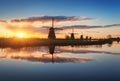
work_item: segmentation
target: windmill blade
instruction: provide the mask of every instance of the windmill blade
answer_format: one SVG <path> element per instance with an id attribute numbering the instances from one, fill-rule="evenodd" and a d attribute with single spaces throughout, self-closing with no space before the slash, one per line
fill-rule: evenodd
<path id="1" fill-rule="evenodd" d="M 80 34 L 78 33 L 67 33 L 70 34 Z"/>
<path id="2" fill-rule="evenodd" d="M 101 33 L 98 31 L 86 31 L 84 32 L 91 33 Z"/>
<path id="3" fill-rule="evenodd" d="M 47 26 L 44 26 L 40 28 L 46 29 L 49 29 L 51 27 Z M 53 28 L 56 30 L 63 30 L 63 28 Z"/>
<path id="4" fill-rule="evenodd" d="M 63 28 L 53 28 L 56 30 L 63 30 Z"/>
<path id="5" fill-rule="evenodd" d="M 47 26 L 44 26 L 40 28 L 46 29 L 49 29 L 51 27 Z"/>
<path id="6" fill-rule="evenodd" d="M 54 29 L 54 18 L 52 18 L 52 26 Z"/>
<path id="7" fill-rule="evenodd" d="M 61 51 L 55 51 L 54 54 L 60 54 L 64 52 Z"/>
<path id="8" fill-rule="evenodd" d="M 69 34 L 67 33 L 55 33 L 58 34 Z"/>

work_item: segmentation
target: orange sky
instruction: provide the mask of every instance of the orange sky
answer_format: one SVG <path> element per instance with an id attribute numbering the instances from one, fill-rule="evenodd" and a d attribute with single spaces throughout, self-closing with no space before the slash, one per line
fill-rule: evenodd
<path id="1" fill-rule="evenodd" d="M 55 20 L 55 28 L 62 28 L 62 30 L 57 30 L 55 31 L 56 33 L 57 38 L 63 37 L 62 38 L 66 36 L 64 35 L 69 35 L 71 34 L 68 34 L 72 32 L 72 28 L 74 28 L 74 32 L 79 34 L 74 35 L 77 37 L 75 38 L 79 38 L 82 33 L 85 36 L 91 36 L 95 38 L 103 38 L 110 34 L 114 36 L 119 35 L 120 35 L 120 24 L 106 25 L 103 26 L 99 25 L 93 25 L 95 22 L 96 21 L 91 18 L 83 17 L 79 17 L 75 16 L 77 17 L 67 17 L 64 19 L 63 20 L 58 18 L 58 19 Z M 34 37 L 43 38 L 47 38 L 49 28 L 49 26 L 50 28 L 52 23 L 50 18 L 46 19 L 44 19 L 45 16 L 41 17 L 37 17 L 33 18 L 35 17 L 21 19 L 7 20 L 2 21 L 1 19 L 0 24 L 0 29 L 1 27 L 0 33 L 1 31 L 0 37 L 13 37 L 18 36 L 18 35 L 20 32 L 23 33 L 23 37 Z M 57 33 L 61 33 L 62 34 L 57 34 Z M 61 15 L 60 17 L 62 18 Z M 87 24 L 85 25 L 82 24 Z M 32 18 L 34 19 L 31 19 Z"/>

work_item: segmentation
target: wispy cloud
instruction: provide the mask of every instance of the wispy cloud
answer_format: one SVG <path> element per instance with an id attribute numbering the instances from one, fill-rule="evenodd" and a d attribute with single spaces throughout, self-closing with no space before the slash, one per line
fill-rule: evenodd
<path id="1" fill-rule="evenodd" d="M 7 22 L 4 20 L 0 20 L 0 22 Z"/>
<path id="2" fill-rule="evenodd" d="M 15 22 L 34 22 L 39 21 L 44 23 L 45 22 L 51 21 L 52 19 L 53 18 L 54 18 L 56 22 L 60 22 L 73 21 L 80 21 L 93 20 L 92 18 L 83 17 L 75 16 L 42 16 L 38 17 L 32 17 L 21 19 L 15 19 L 10 21 Z"/>
<path id="3" fill-rule="evenodd" d="M 114 24 L 110 25 L 106 25 L 103 27 L 109 27 L 120 26 L 120 24 Z"/>
<path id="4" fill-rule="evenodd" d="M 113 24 L 111 25 L 106 25 L 102 26 L 98 25 L 100 26 L 96 26 L 84 25 L 78 25 L 66 26 L 61 27 L 59 28 L 66 29 L 73 29 L 71 28 L 78 29 L 85 29 L 98 28 L 103 28 L 116 27 L 120 27 L 120 24 Z"/>
<path id="5" fill-rule="evenodd" d="M 7 29 L 14 32 L 15 30 L 15 32 L 22 31 L 28 33 L 35 33 L 33 34 L 37 33 L 41 33 L 44 34 L 48 32 L 49 31 L 45 29 L 40 27 L 36 27 L 29 25 L 31 26 L 26 25 L 28 26 L 20 27 L 12 26 L 8 25 L 10 26 L 6 26 Z"/>
<path id="6" fill-rule="evenodd" d="M 21 31 L 29 33 L 33 33 L 38 35 L 39 34 L 47 34 L 48 32 L 48 28 L 52 26 L 51 25 L 52 18 L 54 18 L 56 23 L 61 23 L 74 22 L 78 22 L 90 20 L 94 20 L 91 18 L 85 17 L 71 16 L 42 16 L 38 17 L 32 17 L 19 19 L 15 19 L 7 21 L 8 20 L 4 21 L 6 20 L 0 20 L 0 22 L 3 26 L 4 27 L 8 30 L 12 32 L 17 32 Z M 55 28 L 57 29 L 55 30 L 61 30 L 59 29 Z"/>

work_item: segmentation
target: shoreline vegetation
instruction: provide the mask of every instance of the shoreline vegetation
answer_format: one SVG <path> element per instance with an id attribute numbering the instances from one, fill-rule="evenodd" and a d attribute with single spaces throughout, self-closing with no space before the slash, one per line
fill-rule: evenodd
<path id="1" fill-rule="evenodd" d="M 101 39 L 93 39 L 89 40 L 88 38 L 88 40 L 84 39 L 47 39 L 33 38 L 0 38 L 0 48 L 9 47 L 24 47 L 39 46 L 48 46 L 52 45 L 57 46 L 75 46 L 79 45 L 77 46 L 82 45 L 99 45 L 108 44 L 112 44 L 113 41 L 115 41 L 119 42 L 120 40 L 120 38 L 115 38 Z"/>

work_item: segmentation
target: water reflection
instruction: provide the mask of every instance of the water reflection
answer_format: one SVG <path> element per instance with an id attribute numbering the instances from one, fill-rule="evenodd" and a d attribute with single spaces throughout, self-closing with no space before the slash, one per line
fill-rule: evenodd
<path id="1" fill-rule="evenodd" d="M 117 44 L 118 42 L 119 44 L 120 40 L 117 40 Z"/>
<path id="2" fill-rule="evenodd" d="M 109 44 L 104 45 L 100 45 L 84 46 L 72 46 L 74 47 L 68 46 L 47 46 L 33 47 L 13 48 L 1 48 L 0 51 L 0 81 L 10 81 L 8 80 L 15 81 L 60 81 L 120 81 L 120 48 L 120 43 L 119 45 L 116 41 L 110 48 L 108 45 Z"/>
<path id="3" fill-rule="evenodd" d="M 46 46 L 36 47 L 32 47 L 16 48 L 17 49 L 13 48 L 1 48 L 0 51 L 0 57 L 1 59 L 12 58 L 10 59 L 24 60 L 32 62 L 48 63 L 72 63 L 85 62 L 94 60 L 96 59 L 91 56 L 91 55 L 84 57 L 83 57 L 80 55 L 87 54 L 94 54 L 92 53 L 99 54 L 105 54 L 120 55 L 120 54 L 119 50 L 118 52 L 109 51 L 111 50 L 106 51 L 105 48 L 105 47 L 106 45 L 102 47 L 102 45 L 85 46 L 72 46 L 74 47 L 68 46 L 62 46 L 62 47 L 51 45 L 53 46 Z M 106 46 L 107 50 L 109 48 L 113 48 L 108 46 L 107 48 Z M 103 48 L 105 49 L 102 49 Z"/>
<path id="4" fill-rule="evenodd" d="M 70 49 L 66 48 L 59 48 L 59 50 L 61 50 L 63 52 L 67 53 L 80 54 L 85 54 L 92 53 L 103 54 L 107 54 L 120 55 L 120 53 L 113 52 L 105 51 L 100 50 L 102 51 L 94 50 L 82 50 L 84 49 L 78 50 L 74 50 L 74 48 Z"/>
<path id="5" fill-rule="evenodd" d="M 51 54 L 46 53 L 42 53 L 41 50 L 43 51 L 41 47 L 36 47 L 36 49 L 31 47 L 30 49 L 30 47 L 28 48 L 14 49 L 9 48 L 3 49 L 2 49 L 1 53 L 2 53 L 4 54 L 0 54 L 0 58 L 8 58 L 21 60 L 25 60 L 35 62 L 48 63 L 52 63 L 50 62 L 55 63 L 53 62 L 57 63 L 61 63 L 72 62 L 73 63 L 87 61 L 92 61 L 92 59 L 90 58 L 85 58 L 81 57 L 80 59 L 80 57 L 72 56 L 63 56 L 65 55 L 61 56 L 60 54 L 54 54 L 55 46 L 49 46 L 49 53 Z M 46 47 L 43 48 L 46 49 Z"/>
<path id="6" fill-rule="evenodd" d="M 54 63 L 54 58 L 53 54 L 54 54 L 55 47 L 56 46 L 52 45 L 50 46 L 49 47 L 49 52 L 52 56 L 52 63 Z"/>

